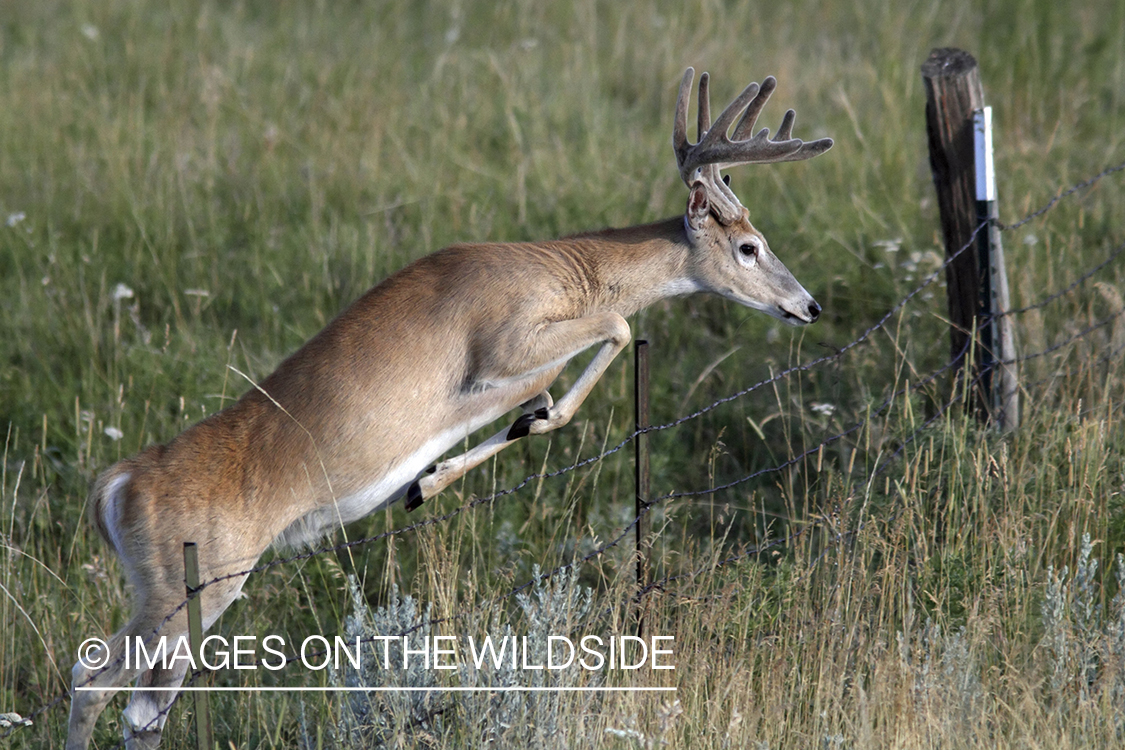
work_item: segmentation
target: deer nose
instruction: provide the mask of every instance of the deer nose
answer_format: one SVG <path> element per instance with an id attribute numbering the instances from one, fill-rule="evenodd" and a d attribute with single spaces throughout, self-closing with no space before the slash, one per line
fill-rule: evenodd
<path id="1" fill-rule="evenodd" d="M 810 322 L 815 322 L 818 318 L 821 312 L 821 307 L 814 301 L 810 301 L 808 305 L 808 311 L 810 318 Z"/>

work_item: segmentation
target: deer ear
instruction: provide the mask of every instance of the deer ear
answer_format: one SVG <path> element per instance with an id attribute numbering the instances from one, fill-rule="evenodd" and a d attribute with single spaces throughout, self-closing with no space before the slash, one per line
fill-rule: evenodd
<path id="1" fill-rule="evenodd" d="M 690 225 L 694 229 L 699 229 L 704 221 L 708 218 L 710 211 L 710 206 L 705 187 L 701 181 L 697 181 L 692 185 L 687 204 L 686 213 L 686 217 Z"/>

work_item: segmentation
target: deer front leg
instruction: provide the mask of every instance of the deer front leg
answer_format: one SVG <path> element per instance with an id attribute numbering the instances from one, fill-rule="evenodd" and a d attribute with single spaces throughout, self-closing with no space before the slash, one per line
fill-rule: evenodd
<path id="1" fill-rule="evenodd" d="M 628 324 L 619 314 L 610 312 L 548 324 L 531 343 L 523 361 L 524 369 L 521 374 L 498 382 L 495 387 L 516 389 L 520 382 L 566 362 L 590 346 L 601 343 L 601 347 L 572 388 L 553 405 L 546 391 L 522 405 L 526 411 L 509 429 L 501 431 L 468 452 L 440 463 L 410 486 L 406 496 L 406 510 L 411 511 L 474 468 L 525 435 L 546 433 L 568 423 L 613 360 L 629 341 L 630 331 Z"/>
<path id="2" fill-rule="evenodd" d="M 570 351 L 564 360 L 568 360 L 593 344 L 601 342 L 602 346 L 570 390 L 549 409 L 540 409 L 518 418 L 506 435 L 510 441 L 531 434 L 542 434 L 566 425 L 573 417 L 613 360 L 628 343 L 631 332 L 626 321 L 617 313 L 604 313 L 595 316 L 552 324 L 544 331 L 545 345 L 541 345 L 541 349 Z M 583 334 L 590 335 L 597 332 L 593 339 L 579 346 L 566 346 L 581 340 Z"/>

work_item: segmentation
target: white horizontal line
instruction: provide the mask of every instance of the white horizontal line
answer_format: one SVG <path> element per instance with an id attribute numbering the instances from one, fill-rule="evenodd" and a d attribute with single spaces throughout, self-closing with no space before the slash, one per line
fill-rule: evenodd
<path id="1" fill-rule="evenodd" d="M 523 686 L 493 687 L 393 687 L 389 686 L 367 687 L 291 687 L 282 686 L 238 687 L 231 686 L 209 687 L 192 686 L 186 687 L 129 687 L 107 688 L 85 686 L 75 688 L 76 691 L 92 691 L 109 690 L 130 692 L 141 691 L 164 692 L 195 692 L 199 691 L 216 692 L 661 692 L 676 691 L 677 687 L 545 687 Z"/>

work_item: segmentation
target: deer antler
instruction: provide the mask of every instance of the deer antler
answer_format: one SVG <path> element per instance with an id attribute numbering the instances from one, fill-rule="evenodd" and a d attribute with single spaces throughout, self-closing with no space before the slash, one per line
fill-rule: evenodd
<path id="1" fill-rule="evenodd" d="M 791 137 L 795 116 L 794 110 L 788 110 L 774 139 L 769 139 L 769 130 L 764 128 L 749 138 L 758 117 L 776 86 L 776 79 L 770 75 L 761 84 L 751 83 L 727 107 L 712 125 L 710 119 L 708 84 L 710 76 L 705 72 L 700 76 L 698 102 L 698 143 L 690 144 L 687 139 L 686 120 L 694 69 L 688 66 L 680 86 L 674 122 L 673 144 L 681 177 L 690 188 L 697 181 L 703 182 L 716 215 L 725 226 L 741 218 L 743 206 L 720 176 L 720 169 L 743 164 L 794 161 L 808 159 L 823 153 L 834 144 L 830 138 L 807 142 Z M 734 130 L 733 139 L 727 134 L 735 117 L 741 112 L 742 116 Z"/>

